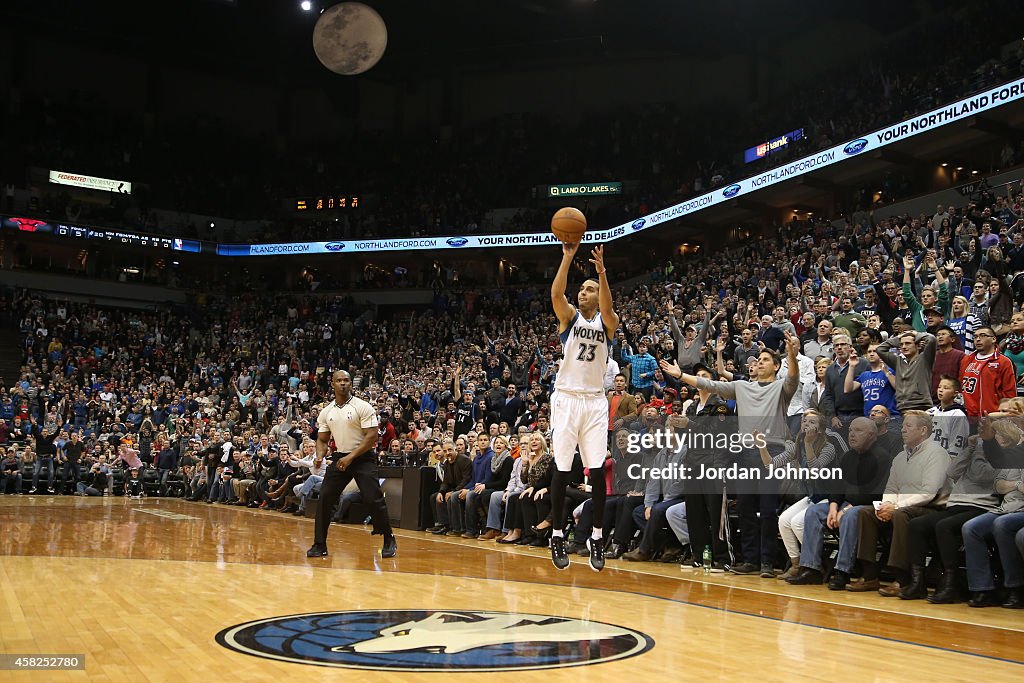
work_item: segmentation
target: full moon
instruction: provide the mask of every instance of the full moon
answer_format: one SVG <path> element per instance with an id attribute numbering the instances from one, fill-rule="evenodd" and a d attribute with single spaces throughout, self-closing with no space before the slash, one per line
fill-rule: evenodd
<path id="1" fill-rule="evenodd" d="M 359 2 L 345 2 L 325 10 L 319 18 L 313 32 L 313 46 L 317 57 L 326 68 L 340 75 L 357 75 L 365 72 L 374 66 L 384 54 L 387 44 L 387 28 L 381 16 L 371 7 Z"/>

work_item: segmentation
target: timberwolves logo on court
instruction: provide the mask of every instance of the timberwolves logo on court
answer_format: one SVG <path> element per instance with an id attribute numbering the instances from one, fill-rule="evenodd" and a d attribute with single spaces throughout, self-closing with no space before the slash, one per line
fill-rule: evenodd
<path id="1" fill-rule="evenodd" d="M 653 647 L 654 641 L 643 633 L 615 625 L 552 616 L 486 611 L 376 610 L 371 611 L 327 612 L 266 619 L 233 626 L 216 634 L 219 644 L 245 654 L 297 663 L 348 668 L 408 671 L 500 671 L 557 668 L 603 663 L 642 654 Z"/>

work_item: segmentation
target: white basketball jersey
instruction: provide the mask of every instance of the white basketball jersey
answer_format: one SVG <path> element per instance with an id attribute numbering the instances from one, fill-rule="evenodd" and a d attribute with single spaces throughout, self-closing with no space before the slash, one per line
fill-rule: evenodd
<path id="1" fill-rule="evenodd" d="M 555 382 L 555 390 L 597 395 L 604 395 L 604 379 L 609 353 L 610 344 L 600 312 L 596 314 L 593 320 L 588 321 L 577 311 L 570 325 L 561 335 L 563 350 L 563 357 Z"/>

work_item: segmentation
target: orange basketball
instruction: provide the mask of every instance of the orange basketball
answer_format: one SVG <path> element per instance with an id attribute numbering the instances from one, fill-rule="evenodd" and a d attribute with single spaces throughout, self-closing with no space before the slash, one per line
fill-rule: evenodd
<path id="1" fill-rule="evenodd" d="M 554 215 L 551 222 L 551 229 L 553 233 L 562 243 L 579 243 L 587 229 L 586 218 L 580 210 L 572 207 L 565 207 L 557 211 Z"/>

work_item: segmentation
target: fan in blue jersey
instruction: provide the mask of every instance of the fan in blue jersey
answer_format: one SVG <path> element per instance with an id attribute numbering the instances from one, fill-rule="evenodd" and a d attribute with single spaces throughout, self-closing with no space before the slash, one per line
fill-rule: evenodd
<path id="1" fill-rule="evenodd" d="M 869 369 L 856 376 L 854 374 L 858 359 L 856 352 L 851 353 L 850 359 L 844 385 L 844 391 L 850 392 L 860 389 L 863 395 L 864 407 L 864 413 L 867 417 L 875 405 L 883 405 L 888 409 L 891 415 L 899 415 L 896 403 L 895 385 L 896 379 L 892 371 L 884 362 L 876 351 L 878 344 L 871 344 L 868 348 L 867 358 L 869 362 Z"/>

